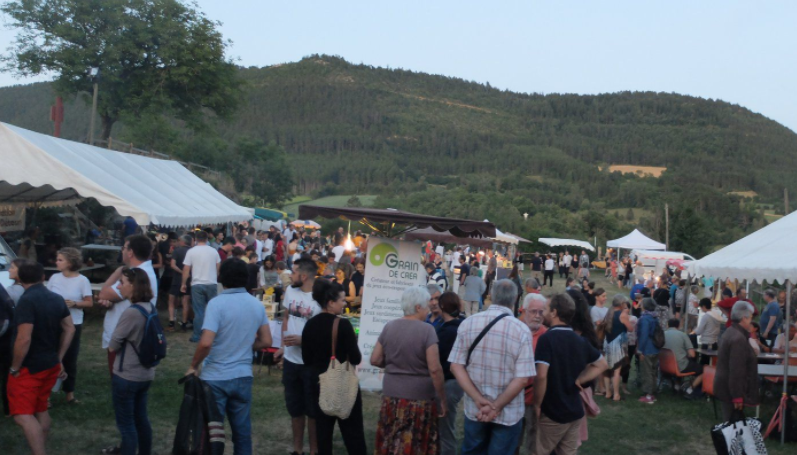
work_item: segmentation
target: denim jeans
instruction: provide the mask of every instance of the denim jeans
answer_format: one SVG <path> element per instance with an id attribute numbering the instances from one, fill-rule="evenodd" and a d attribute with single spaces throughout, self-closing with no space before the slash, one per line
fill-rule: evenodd
<path id="1" fill-rule="evenodd" d="M 494 423 L 485 423 L 471 420 L 466 417 L 464 424 L 464 437 L 461 454 L 464 455 L 478 454 L 497 455 L 513 454 L 519 443 L 522 429 L 522 419 L 512 426 L 508 426 Z"/>
<path id="2" fill-rule="evenodd" d="M 444 387 L 445 391 L 447 407 L 445 417 L 438 419 L 439 438 L 441 449 L 441 455 L 456 455 L 456 430 L 457 408 L 464 394 L 463 389 L 459 385 L 456 379 L 450 379 L 445 381 Z"/>
<path id="3" fill-rule="evenodd" d="M 229 418 L 235 455 L 252 455 L 251 422 L 250 414 L 251 406 L 253 377 L 242 377 L 228 380 L 211 380 L 205 381 L 214 393 L 215 400 L 223 419 L 225 416 Z"/>
<path id="4" fill-rule="evenodd" d="M 117 426 L 122 436 L 121 455 L 150 455 L 152 446 L 152 431 L 147 412 L 147 397 L 151 381 L 139 382 L 129 381 L 114 374 L 112 381 L 112 394 Z"/>
<path id="5" fill-rule="evenodd" d="M 193 329 L 193 334 L 190 341 L 194 342 L 198 342 L 201 336 L 202 325 L 203 325 L 205 311 L 208 303 L 211 299 L 217 296 L 218 289 L 216 284 L 203 284 L 199 285 L 193 284 L 191 287 L 192 307 L 194 312 Z"/>

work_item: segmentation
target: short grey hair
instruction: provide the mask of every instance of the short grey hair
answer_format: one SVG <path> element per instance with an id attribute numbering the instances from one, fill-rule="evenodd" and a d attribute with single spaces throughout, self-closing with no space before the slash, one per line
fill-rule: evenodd
<path id="1" fill-rule="evenodd" d="M 425 287 L 410 287 L 405 289 L 402 295 L 401 304 L 402 309 L 405 316 L 411 316 L 417 313 L 416 306 L 420 306 L 422 308 L 428 308 L 429 302 L 431 296 Z"/>
<path id="2" fill-rule="evenodd" d="M 547 298 L 541 294 L 534 293 L 530 293 L 526 295 L 524 299 L 523 306 L 525 308 L 533 301 L 540 301 L 544 304 L 547 303 Z"/>
<path id="3" fill-rule="evenodd" d="M 646 297 L 647 298 L 643 298 L 642 303 L 643 309 L 646 311 L 655 311 L 656 309 L 656 304 L 654 300 L 652 298 Z"/>
<path id="4" fill-rule="evenodd" d="M 502 279 L 493 283 L 491 295 L 492 299 L 492 304 L 494 304 L 508 308 L 513 308 L 518 296 L 518 290 L 516 285 L 508 279 Z"/>
<path id="5" fill-rule="evenodd" d="M 525 282 L 525 287 L 528 288 L 538 290 L 540 287 L 539 281 L 536 278 L 532 277 L 529 277 Z"/>
<path id="6" fill-rule="evenodd" d="M 430 296 L 430 297 L 437 293 L 441 293 L 442 295 L 443 290 L 440 286 L 435 283 L 430 283 L 426 285 L 426 288 Z"/>
<path id="7" fill-rule="evenodd" d="M 731 313 L 731 322 L 736 323 L 741 322 L 744 318 L 748 317 L 752 317 L 754 310 L 751 304 L 747 302 L 743 301 L 737 301 L 732 308 Z"/>
<path id="8" fill-rule="evenodd" d="M 693 294 L 697 294 L 699 291 L 699 286 L 695 285 L 692 285 L 690 288 L 690 289 Z"/>
<path id="9" fill-rule="evenodd" d="M 612 307 L 617 308 L 621 307 L 623 304 L 628 302 L 628 298 L 625 295 L 621 294 L 617 294 L 613 297 L 612 302 Z"/>
<path id="10" fill-rule="evenodd" d="M 471 276 L 479 276 L 479 269 L 475 267 L 471 267 L 469 274 Z"/>
<path id="11" fill-rule="evenodd" d="M 193 237 L 189 235 L 185 234 L 180 237 L 180 240 L 186 244 L 190 245 L 193 241 Z"/>

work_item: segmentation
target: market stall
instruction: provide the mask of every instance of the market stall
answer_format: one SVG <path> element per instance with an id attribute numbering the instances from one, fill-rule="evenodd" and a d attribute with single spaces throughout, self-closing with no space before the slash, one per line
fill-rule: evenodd
<path id="1" fill-rule="evenodd" d="M 797 212 L 794 212 L 747 236 L 699 260 L 691 262 L 686 266 L 689 276 L 698 277 L 702 276 L 730 280 L 753 280 L 761 283 L 765 282 L 786 284 L 787 288 L 785 328 L 791 324 L 792 286 L 797 278 L 797 238 L 794 234 L 797 230 Z M 779 374 L 783 374 L 783 392 L 785 398 L 787 390 L 790 362 L 784 361 Z M 785 402 L 782 402 L 779 411 L 785 408 Z"/>
<path id="2" fill-rule="evenodd" d="M 646 236 L 636 228 L 631 233 L 621 238 L 608 241 L 606 245 L 610 248 L 626 249 L 661 250 L 666 250 L 666 245 L 656 241 Z"/>

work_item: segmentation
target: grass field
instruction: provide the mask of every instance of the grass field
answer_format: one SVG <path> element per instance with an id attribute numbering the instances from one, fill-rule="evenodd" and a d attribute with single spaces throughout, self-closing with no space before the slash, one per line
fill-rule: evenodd
<path id="1" fill-rule="evenodd" d="M 283 207 L 283 211 L 293 215 L 292 218 L 298 217 L 298 206 L 304 204 L 315 205 L 327 207 L 344 207 L 352 195 L 337 195 L 333 196 L 328 196 L 317 199 L 312 199 L 307 196 L 300 196 L 295 198 Z M 367 207 L 371 206 L 376 198 L 376 196 L 370 195 L 357 195 L 361 202 L 362 206 Z"/>
<path id="2" fill-rule="evenodd" d="M 580 454 L 704 454 L 713 453 L 709 431 L 715 420 L 710 402 L 685 400 L 667 390 L 660 392 L 655 406 L 637 403 L 638 390 L 631 385 L 631 394 L 621 403 L 608 402 L 603 398 L 597 398 L 602 414 L 589 422 L 589 439 L 582 448 Z M 100 348 L 102 314 L 97 310 L 91 310 L 84 325 L 76 396 L 83 403 L 76 406 L 65 406 L 63 396 L 54 396 L 52 413 L 53 423 L 48 446 L 49 454 L 97 454 L 101 448 L 119 442 L 119 436 L 115 425 L 105 352 Z M 187 369 L 195 346 L 187 341 L 190 334 L 176 332 L 168 334 L 169 349 L 168 356 L 157 369 L 157 374 L 149 395 L 149 411 L 154 433 L 154 453 L 162 455 L 170 454 L 183 390 L 176 382 Z M 273 369 L 270 376 L 266 368 L 261 371 L 255 366 L 252 415 L 254 454 L 288 454 L 291 450 L 290 420 L 285 407 L 279 370 Z M 8 418 L 0 419 L 0 455 L 21 455 L 29 453 L 20 429 Z M 379 407 L 379 394 L 364 393 L 364 409 L 366 440 L 369 448 L 373 447 Z M 795 454 L 794 444 L 781 448 L 777 442 L 767 443 L 771 455 Z M 772 414 L 776 398 L 769 398 L 761 408 L 765 425 Z M 612 295 L 619 290 L 598 275 L 603 273 L 597 270 L 592 278 Z M 347 453 L 337 433 L 334 454 Z M 227 430 L 228 444 L 225 453 L 232 454 L 231 434 Z M 565 283 L 557 277 L 554 290 L 561 291 Z"/>

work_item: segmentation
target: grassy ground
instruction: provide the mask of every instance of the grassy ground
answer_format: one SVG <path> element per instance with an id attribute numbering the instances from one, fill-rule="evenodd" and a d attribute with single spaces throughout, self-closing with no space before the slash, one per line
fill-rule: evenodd
<path id="1" fill-rule="evenodd" d="M 636 402 L 638 391 L 631 385 L 632 394 L 622 403 L 613 403 L 597 398 L 602 411 L 599 417 L 589 421 L 590 438 L 580 453 L 587 454 L 651 453 L 662 454 L 682 454 L 713 453 L 708 429 L 715 423 L 711 403 L 687 401 L 665 389 L 658 396 L 659 400 L 653 407 Z M 48 446 L 51 454 L 95 454 L 100 448 L 119 442 L 119 436 L 115 425 L 105 353 L 100 347 L 102 316 L 99 311 L 91 311 L 84 326 L 78 381 L 77 398 L 83 402 L 77 406 L 65 406 L 63 396 L 54 396 L 53 425 Z M 177 332 L 169 335 L 169 355 L 159 367 L 149 398 L 149 411 L 154 433 L 154 452 L 163 455 L 170 453 L 183 390 L 175 383 L 187 368 L 195 345 L 188 342 L 188 334 Z M 285 408 L 279 370 L 273 370 L 270 375 L 265 367 L 260 371 L 255 367 L 252 418 L 255 454 L 288 454 L 291 449 L 290 421 Z M 27 454 L 28 450 L 20 431 L 9 418 L 0 419 L 0 453 L 7 455 Z M 368 392 L 364 396 L 365 429 L 368 446 L 373 447 L 380 396 Z M 795 449 L 793 444 L 782 449 L 777 443 L 767 443 L 771 454 L 793 454 Z M 766 424 L 772 413 L 775 399 L 769 398 L 761 409 Z M 596 275 L 594 279 L 612 295 L 619 290 Z M 334 453 L 346 453 L 338 434 Z M 564 285 L 563 280 L 556 279 L 554 291 L 561 291 Z M 226 453 L 233 453 L 229 442 Z"/>
<path id="2" fill-rule="evenodd" d="M 327 207 L 344 207 L 352 195 L 334 195 L 312 200 L 306 196 L 299 196 L 284 206 L 283 211 L 294 214 L 294 217 L 298 215 L 298 206 L 304 204 L 315 205 Z M 368 195 L 358 195 L 359 198 L 363 207 L 368 207 L 372 205 L 376 196 Z"/>

